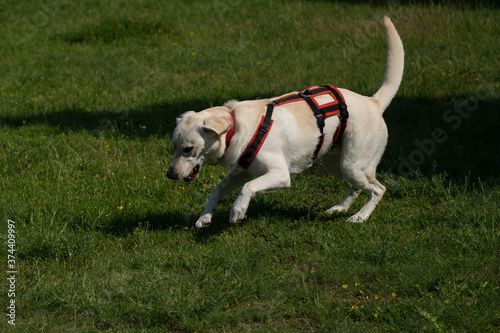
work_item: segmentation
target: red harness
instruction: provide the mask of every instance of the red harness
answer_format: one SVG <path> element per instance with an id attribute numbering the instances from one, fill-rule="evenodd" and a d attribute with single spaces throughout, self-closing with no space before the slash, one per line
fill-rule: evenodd
<path id="1" fill-rule="evenodd" d="M 253 161 L 264 142 L 274 121 L 271 118 L 275 107 L 290 103 L 301 101 L 306 101 L 314 115 L 320 132 L 320 136 L 315 150 L 312 156 L 313 161 L 317 158 L 324 141 L 324 136 L 323 129 L 325 125 L 324 120 L 328 117 L 338 115 L 340 119 L 339 126 L 333 138 L 331 149 L 338 147 L 341 143 L 343 134 L 346 128 L 349 115 L 345 101 L 339 90 L 331 85 L 327 85 L 320 87 L 311 87 L 298 93 L 292 93 L 273 101 L 267 105 L 266 115 L 262 117 L 261 121 L 255 133 L 240 158 L 239 163 L 241 167 L 247 169 Z M 231 113 L 231 119 L 233 126 L 230 131 L 226 134 L 226 150 L 229 145 L 232 136 L 234 132 L 234 120 Z"/>

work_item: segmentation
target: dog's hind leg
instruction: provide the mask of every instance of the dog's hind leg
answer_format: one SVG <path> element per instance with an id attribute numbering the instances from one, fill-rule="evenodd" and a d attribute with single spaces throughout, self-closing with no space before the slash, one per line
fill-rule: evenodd
<path id="1" fill-rule="evenodd" d="M 373 178 L 365 184 L 363 184 L 363 189 L 369 194 L 369 198 L 365 205 L 354 215 L 349 218 L 347 222 L 354 222 L 356 223 L 363 222 L 368 219 L 368 218 L 373 211 L 376 206 L 381 200 L 386 190 L 387 189 L 374 178 Z"/>
<path id="2" fill-rule="evenodd" d="M 350 149 L 343 152 L 340 167 L 343 179 L 356 189 L 366 191 L 369 197 L 365 205 L 354 215 L 347 220 L 350 222 L 363 222 L 368 219 L 370 215 L 385 193 L 386 188 L 377 181 L 376 176 L 376 169 L 384 152 L 387 141 L 387 129 L 385 123 L 381 122 L 376 126 L 380 129 L 371 133 L 367 133 L 363 136 L 357 138 L 351 142 L 352 146 L 348 146 Z"/>
<path id="3" fill-rule="evenodd" d="M 354 215 L 347 220 L 350 222 L 363 222 L 368 219 L 368 218 L 385 193 L 386 189 L 383 185 L 379 183 L 375 177 L 376 169 L 379 159 L 376 155 L 369 164 L 367 164 L 364 170 L 359 168 L 362 166 L 351 163 L 349 164 L 349 168 L 343 168 L 344 178 L 353 187 L 366 191 L 369 197 L 369 198 L 365 205 Z"/>
<path id="4" fill-rule="evenodd" d="M 232 191 L 236 189 L 243 184 L 253 177 L 245 170 L 233 170 L 218 184 L 214 188 L 211 192 L 205 209 L 200 217 L 196 223 L 196 228 L 202 228 L 208 226 L 211 222 L 212 217 L 216 210 L 218 204 L 222 198 Z"/>
<path id="5" fill-rule="evenodd" d="M 323 168 L 328 172 L 341 181 L 343 178 L 342 173 L 340 167 L 340 160 L 341 156 L 340 152 L 329 152 L 322 157 Z M 328 209 L 325 213 L 330 214 L 337 212 L 347 211 L 355 200 L 356 200 L 361 192 L 361 189 L 357 188 L 350 184 L 350 190 L 347 196 L 339 204 L 335 205 Z"/>
<path id="6" fill-rule="evenodd" d="M 348 194 L 339 204 L 335 205 L 327 210 L 325 213 L 330 214 L 337 212 L 347 211 L 355 200 L 357 199 L 361 192 L 361 190 L 351 186 Z"/>
<path id="7" fill-rule="evenodd" d="M 354 215 L 347 220 L 350 222 L 364 222 L 370 215 L 376 206 L 380 201 L 386 190 L 385 187 L 378 182 L 375 177 L 377 166 L 383 153 L 383 149 L 386 145 L 380 145 L 371 149 L 372 157 L 368 163 L 362 163 L 362 156 L 355 156 L 354 163 L 352 160 L 343 159 L 341 154 L 335 154 L 331 153 L 327 154 L 323 157 L 323 165 L 328 172 L 345 181 L 350 185 L 350 190 L 348 195 L 338 204 L 328 209 L 325 213 L 330 213 L 346 211 L 358 197 L 363 189 L 368 193 L 369 198 L 365 205 Z"/>

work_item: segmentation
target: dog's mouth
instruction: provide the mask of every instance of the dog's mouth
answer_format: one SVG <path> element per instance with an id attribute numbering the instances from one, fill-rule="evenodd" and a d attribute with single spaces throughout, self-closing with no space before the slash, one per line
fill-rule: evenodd
<path id="1" fill-rule="evenodd" d="M 198 178 L 200 171 L 200 166 L 199 164 L 195 166 L 196 167 L 192 169 L 189 176 L 185 177 L 183 180 L 188 183 Z"/>

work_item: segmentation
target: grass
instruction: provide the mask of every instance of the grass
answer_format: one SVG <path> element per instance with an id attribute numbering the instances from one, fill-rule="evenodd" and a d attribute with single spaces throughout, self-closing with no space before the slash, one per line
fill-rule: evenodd
<path id="1" fill-rule="evenodd" d="M 497 332 L 499 328 L 499 247 L 500 193 L 498 147 L 499 136 L 499 13 L 494 4 L 454 2 L 433 5 L 295 1 L 197 2 L 122 1 L 44 2 L 16 1 L 0 12 L 0 216 L 1 260 L 7 264 L 8 219 L 15 221 L 16 267 L 15 297 L 9 296 L 8 273 L 0 281 L 1 331 L 85 332 L 89 331 L 188 332 L 393 331 Z M 389 145 L 379 168 L 379 179 L 389 190 L 366 224 L 346 224 L 347 214 L 328 216 L 322 212 L 347 194 L 347 186 L 325 174 L 319 163 L 304 173 L 293 177 L 291 189 L 256 197 L 250 204 L 247 221 L 233 228 L 228 225 L 229 210 L 237 193 L 230 194 L 222 203 L 211 227 L 197 232 L 193 226 L 215 184 L 223 178 L 225 171 L 218 167 L 205 167 L 198 181 L 188 184 L 167 180 L 163 173 L 173 155 L 170 139 L 177 115 L 189 109 L 198 110 L 235 98 L 244 99 L 273 96 L 312 85 L 329 83 L 365 94 L 373 94 L 381 83 L 386 59 L 381 22 L 384 14 L 391 16 L 406 46 L 405 76 L 398 95 L 384 115 L 390 131 Z M 15 298 L 16 326 L 9 325 L 6 307 Z M 366 195 L 353 205 L 352 213 L 363 205 Z"/>

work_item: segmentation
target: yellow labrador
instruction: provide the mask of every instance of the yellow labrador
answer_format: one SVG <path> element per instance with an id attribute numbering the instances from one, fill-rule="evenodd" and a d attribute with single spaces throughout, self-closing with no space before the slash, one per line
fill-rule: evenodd
<path id="1" fill-rule="evenodd" d="M 191 181 L 199 177 L 200 169 L 206 164 L 218 164 L 231 171 L 212 191 L 205 209 L 196 223 L 198 229 L 210 224 L 218 203 L 225 195 L 243 185 L 231 209 L 230 222 L 235 224 L 244 218 L 250 201 L 255 194 L 290 187 L 290 174 L 300 173 L 312 165 L 311 155 L 318 146 L 318 127 L 316 119 L 307 103 L 303 101 L 279 105 L 272 116 L 273 124 L 260 149 L 248 168 L 241 167 L 239 161 L 256 131 L 268 105 L 282 96 L 269 99 L 245 101 L 229 101 L 224 106 L 211 108 L 200 112 L 189 111 L 179 116 L 173 136 L 175 154 L 167 172 L 169 179 Z M 328 209 L 327 213 L 347 211 L 363 189 L 369 196 L 367 203 L 355 214 L 349 218 L 349 222 L 362 222 L 367 220 L 387 189 L 375 179 L 376 169 L 386 147 L 388 134 L 382 115 L 397 92 L 402 79 L 404 67 L 404 53 L 402 41 L 390 19 L 385 17 L 384 22 L 388 52 L 386 68 L 382 86 L 372 97 L 366 97 L 345 89 L 339 89 L 344 98 L 349 114 L 349 121 L 339 148 L 331 149 L 333 138 L 339 126 L 340 117 L 330 117 L 324 120 L 324 142 L 318 154 L 328 172 L 349 184 L 351 190 L 344 200 Z M 235 131 L 229 143 L 228 139 L 230 131 Z"/>

